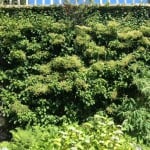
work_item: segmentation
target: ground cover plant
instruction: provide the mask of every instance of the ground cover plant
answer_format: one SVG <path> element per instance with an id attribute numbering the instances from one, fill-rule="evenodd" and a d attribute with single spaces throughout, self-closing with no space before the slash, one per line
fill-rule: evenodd
<path id="1" fill-rule="evenodd" d="M 1 129 L 1 133 L 11 130 L 12 135 L 11 142 L 6 142 L 1 144 L 7 145 L 8 148 L 18 150 L 22 145 L 22 149 L 29 149 L 33 150 L 40 149 L 85 149 L 90 146 L 91 150 L 98 149 L 115 149 L 119 150 L 128 149 L 133 149 L 136 145 L 126 134 L 135 139 L 137 143 L 142 143 L 149 146 L 150 140 L 150 56 L 150 23 L 149 14 L 146 8 L 142 8 L 140 14 L 136 16 L 134 11 L 125 12 L 120 15 L 114 15 L 106 9 L 104 13 L 90 7 L 72 7 L 67 5 L 64 7 L 57 7 L 61 10 L 55 12 L 52 10 L 56 7 L 50 9 L 51 14 L 46 10 L 35 8 L 26 12 L 17 9 L 14 11 L 7 9 L 1 14 L 0 23 L 0 116 L 5 119 L 4 125 L 0 124 Z M 99 112 L 103 112 L 103 114 L 92 117 Z M 117 124 L 121 126 L 118 130 Z M 30 135 L 33 140 L 29 140 Z M 8 135 L 5 139 L 9 139 Z M 44 133 L 42 138 L 41 133 Z"/>
<path id="2" fill-rule="evenodd" d="M 6 142 L 2 143 L 3 147 L 7 147 L 12 150 L 20 150 L 20 149 L 24 150 L 28 149 L 29 150 L 34 150 L 36 149 L 43 150 L 47 149 L 52 150 L 58 149 L 65 150 L 76 149 L 81 150 L 88 149 L 92 150 L 99 149 L 97 150 L 104 149 L 109 149 L 126 150 L 126 149 L 130 150 L 134 149 L 135 145 L 129 141 L 129 138 L 123 136 L 123 132 L 121 130 L 121 126 L 115 126 L 113 121 L 109 119 L 105 116 L 99 115 L 101 114 L 97 114 L 86 122 L 81 125 L 75 124 L 65 124 L 62 126 L 58 127 L 53 125 L 45 127 L 34 126 L 33 129 L 29 128 L 25 130 L 18 128 L 17 131 L 13 131 L 13 138 L 11 144 Z"/>

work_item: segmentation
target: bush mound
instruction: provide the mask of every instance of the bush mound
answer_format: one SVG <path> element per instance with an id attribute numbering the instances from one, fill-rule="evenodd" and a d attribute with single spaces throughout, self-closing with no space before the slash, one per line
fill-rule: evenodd
<path id="1" fill-rule="evenodd" d="M 62 125 L 64 126 L 58 127 L 53 125 L 45 127 L 45 128 L 37 126 L 32 127 L 25 130 L 18 128 L 17 127 L 16 131 L 12 131 L 13 137 L 12 141 L 13 142 L 9 143 L 4 142 L 1 146 L 6 147 L 11 150 L 44 150 L 48 149 L 51 150 L 57 149 L 64 150 L 83 150 L 88 149 L 93 150 L 97 149 L 99 150 L 101 149 L 106 150 L 110 149 L 125 150 L 134 150 L 135 146 L 134 144 L 129 142 L 129 138 L 123 136 L 123 133 L 120 126 L 115 126 L 113 121 L 105 116 L 99 115 L 101 114 L 97 114 L 86 122 L 80 125 L 76 124 L 69 125 L 67 124 Z"/>

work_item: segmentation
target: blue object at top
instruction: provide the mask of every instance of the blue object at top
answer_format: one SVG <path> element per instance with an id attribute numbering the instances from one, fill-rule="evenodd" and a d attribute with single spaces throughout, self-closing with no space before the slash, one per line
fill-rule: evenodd
<path id="1" fill-rule="evenodd" d="M 136 4 L 140 4 L 141 2 L 144 3 L 148 3 L 148 0 L 134 0 L 135 5 Z M 50 5 L 51 1 L 52 0 L 45 0 L 45 5 Z M 42 5 L 42 0 L 37 0 L 37 5 Z M 53 3 L 57 5 L 58 3 L 59 5 L 59 0 L 53 0 Z M 116 4 L 116 0 L 110 0 L 110 4 Z M 134 2 L 131 0 L 126 0 L 127 4 L 131 4 Z M 100 2 L 100 0 L 94 0 L 94 4 L 99 4 Z M 124 0 L 118 0 L 119 2 L 119 4 L 124 4 L 125 3 Z M 34 0 L 29 0 L 29 4 L 33 5 L 34 4 Z M 75 4 L 77 2 L 74 0 L 70 0 L 71 5 L 72 4 Z M 102 0 L 103 4 L 106 4 L 108 1 L 109 0 Z M 78 4 L 82 4 L 83 2 L 83 0 L 78 0 Z M 64 0 L 61 1 L 64 2 Z"/>

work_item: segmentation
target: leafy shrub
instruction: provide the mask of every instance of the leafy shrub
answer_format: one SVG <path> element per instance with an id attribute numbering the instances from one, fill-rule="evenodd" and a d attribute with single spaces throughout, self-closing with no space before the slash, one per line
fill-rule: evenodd
<path id="1" fill-rule="evenodd" d="M 45 128 L 37 126 L 24 130 L 19 128 L 15 131 L 12 131 L 13 137 L 12 141 L 9 143 L 3 143 L 0 145 L 1 147 L 4 145 L 8 147 L 8 149 L 15 150 L 19 150 L 20 148 L 23 150 L 29 149 L 30 150 L 35 150 L 40 149 L 38 150 L 47 149 L 61 149 L 59 150 L 67 149 L 65 150 L 74 149 L 81 149 L 79 150 L 86 149 L 111 149 L 124 150 L 122 149 L 130 150 L 134 149 L 134 142 L 130 143 L 126 137 L 123 134 L 120 127 L 113 124 L 115 123 L 110 119 L 101 115 L 96 114 L 94 117 L 90 118 L 90 120 L 80 125 L 74 124 L 70 125 L 66 125 L 66 124 L 58 128 L 59 127 L 53 126 L 48 126 Z"/>
<path id="2" fill-rule="evenodd" d="M 9 56 L 10 58 L 8 59 L 14 63 L 20 63 L 25 61 L 26 59 L 26 54 L 21 50 L 14 50 L 12 51 L 11 51 Z"/>
<path id="3" fill-rule="evenodd" d="M 82 64 L 80 60 L 77 56 L 73 55 L 75 56 L 58 57 L 51 61 L 51 67 L 53 70 L 62 71 L 60 72 L 67 70 L 77 70 L 81 68 L 82 66 Z"/>
<path id="4" fill-rule="evenodd" d="M 105 113 L 114 118 L 115 124 L 122 124 L 128 134 L 137 137 L 137 140 L 147 144 L 149 143 L 149 122 L 145 120 L 149 117 L 149 77 L 148 73 L 150 61 L 150 54 L 149 50 L 150 46 L 149 31 L 149 7 L 134 7 L 130 8 L 126 7 L 110 7 L 101 7 L 102 11 L 98 8 L 94 6 L 83 6 L 80 8 L 68 5 L 63 7 L 41 8 L 22 8 L 18 10 L 17 8 L 3 8 L 0 19 L 1 28 L 0 35 L 0 111 L 3 117 L 7 118 L 9 128 L 16 129 L 14 128 L 36 125 L 46 126 L 50 124 L 60 125 L 66 122 L 77 122 L 81 123 L 85 122 L 88 117 L 94 115 L 97 111 L 101 110 Z M 84 130 L 83 138 L 89 132 Z M 68 135 L 68 141 L 71 141 L 70 135 Z M 80 127 L 76 125 L 77 131 Z M 73 133 L 68 128 L 67 131 Z M 100 134 L 96 130 L 95 133 Z"/>

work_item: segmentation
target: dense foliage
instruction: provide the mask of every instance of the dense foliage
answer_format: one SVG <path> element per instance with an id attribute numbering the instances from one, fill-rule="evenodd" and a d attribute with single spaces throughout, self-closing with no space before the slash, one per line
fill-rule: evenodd
<path id="1" fill-rule="evenodd" d="M 17 127 L 25 128 L 27 126 L 47 126 L 50 124 L 60 126 L 65 123 L 77 122 L 83 125 L 72 125 L 75 129 L 83 132 L 80 137 L 74 139 L 70 138 L 71 132 L 68 125 L 59 129 L 55 126 L 56 132 L 54 139 L 58 140 L 58 136 L 64 132 L 67 136 L 66 145 L 75 142 L 84 143 L 91 129 L 94 128 L 92 135 L 100 134 L 101 126 L 97 126 L 93 127 L 93 121 L 87 129 L 83 128 L 89 116 L 93 116 L 97 112 L 102 111 L 110 117 L 113 117 L 116 124 L 122 125 L 125 132 L 136 138 L 138 142 L 142 142 L 146 144 L 150 144 L 150 63 L 150 25 L 149 14 L 146 15 L 145 9 L 142 9 L 140 16 L 135 17 L 131 12 L 115 17 L 109 13 L 99 13 L 97 10 L 89 13 L 89 7 L 83 14 L 83 9 L 86 10 L 86 7 L 81 8 L 73 13 L 74 7 L 67 6 L 63 8 L 66 13 L 66 19 L 57 15 L 46 13 L 41 14 L 28 12 L 28 15 L 8 13 L 1 14 L 0 23 L 0 111 L 1 115 L 7 119 L 7 129 L 13 129 Z M 18 128 L 18 136 L 13 130 L 13 142 L 19 142 L 22 138 L 22 133 L 29 134 L 33 132 L 43 132 L 43 128 L 35 128 L 24 131 Z M 53 130 L 53 128 L 45 128 L 44 134 L 52 140 L 53 134 L 48 135 L 49 131 Z M 94 144 L 90 146 L 92 150 L 98 141 L 103 138 L 99 135 Z M 50 146 L 61 146 L 62 141 L 58 141 L 58 145 L 52 142 Z M 87 141 L 87 145 L 83 145 L 78 149 L 83 149 L 89 145 Z M 111 135 L 117 127 L 112 128 L 110 132 Z M 106 127 L 102 126 L 107 131 L 108 122 L 106 122 Z M 21 145 L 16 145 L 16 150 Z M 33 134 L 33 139 L 37 136 Z M 47 139 L 43 139 L 48 143 Z M 108 149 L 108 145 L 104 148 Z M 117 150 L 121 149 L 117 146 Z M 37 140 L 42 140 L 42 137 Z M 102 143 L 97 143 L 101 146 Z"/>
<path id="2" fill-rule="evenodd" d="M 3 147 L 7 147 L 11 149 L 12 150 L 45 150 L 47 149 L 52 150 L 83 150 L 87 149 L 92 150 L 98 149 L 99 150 L 103 149 L 104 150 L 112 149 L 121 150 L 133 150 L 136 145 L 135 144 L 131 144 L 127 138 L 124 138 L 120 126 L 116 127 L 113 122 L 113 121 L 109 119 L 106 117 L 96 114 L 94 117 L 90 118 L 91 119 L 87 122 L 79 126 L 78 124 L 66 125 L 60 126 L 62 127 L 57 127 L 52 125 L 44 128 L 42 127 L 36 126 L 32 128 L 33 129 L 29 128 L 27 130 L 23 130 L 18 128 L 17 131 L 13 131 L 13 138 L 11 143 L 6 143 L 5 141 L 2 145 Z"/>

